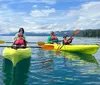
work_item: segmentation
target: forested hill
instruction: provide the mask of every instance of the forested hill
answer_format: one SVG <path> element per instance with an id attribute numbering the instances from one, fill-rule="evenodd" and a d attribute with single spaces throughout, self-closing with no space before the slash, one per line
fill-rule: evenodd
<path id="1" fill-rule="evenodd" d="M 90 29 L 86 30 L 80 31 L 80 35 L 82 32 L 82 37 L 100 37 L 100 29 L 92 30 L 93 29 Z M 78 36 L 80 36 L 79 34 Z"/>
<path id="2" fill-rule="evenodd" d="M 96 30 L 92 29 L 87 29 L 89 30 L 79 30 L 78 34 L 74 35 L 76 36 L 81 37 L 100 37 L 100 29 L 94 29 Z M 68 31 L 62 32 L 56 32 L 57 35 L 59 35 L 63 36 L 65 32 L 66 32 L 66 35 L 69 36 L 73 35 L 74 31 L 70 31 L 72 30 Z"/>
<path id="3" fill-rule="evenodd" d="M 87 29 L 89 30 L 79 30 L 79 33 L 76 35 L 74 36 L 83 37 L 100 37 L 100 29 L 94 29 L 96 30 L 91 29 Z M 73 35 L 74 31 L 70 30 L 68 31 L 57 31 L 54 33 L 58 36 L 62 36 L 66 34 L 68 36 L 69 36 Z M 25 32 L 25 35 L 28 36 L 49 36 L 51 34 L 49 33 L 39 33 L 29 32 Z M 13 36 L 17 33 L 10 33 L 8 34 L 0 34 L 0 36 Z"/>

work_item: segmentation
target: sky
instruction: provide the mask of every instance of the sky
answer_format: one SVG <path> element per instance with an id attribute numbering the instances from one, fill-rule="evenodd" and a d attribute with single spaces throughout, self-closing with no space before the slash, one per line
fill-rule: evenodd
<path id="1" fill-rule="evenodd" d="M 8 33 L 13 32 L 18 32 L 19 28 L 24 28 L 25 32 L 29 32 L 42 33 L 47 32 L 45 33 L 52 31 L 62 31 L 73 30 L 80 29 L 78 30 L 93 29 L 100 29 L 100 0 L 0 0 L 0 34 Z"/>

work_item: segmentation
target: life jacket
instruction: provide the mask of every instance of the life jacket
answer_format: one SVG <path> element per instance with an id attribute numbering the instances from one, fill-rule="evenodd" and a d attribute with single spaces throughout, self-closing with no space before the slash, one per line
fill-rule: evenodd
<path id="1" fill-rule="evenodd" d="M 14 45 L 24 45 L 25 43 L 25 41 L 23 37 L 23 34 L 19 33 L 18 36 L 17 40 L 15 41 Z"/>
<path id="2" fill-rule="evenodd" d="M 64 41 L 63 39 L 63 44 L 66 45 L 71 43 L 73 41 L 71 40 Z"/>
<path id="3" fill-rule="evenodd" d="M 69 42 L 65 42 L 63 39 L 63 44 L 65 45 L 69 44 Z"/>
<path id="4" fill-rule="evenodd" d="M 57 38 L 54 34 L 52 37 L 51 35 L 51 40 L 56 40 Z"/>
<path id="5" fill-rule="evenodd" d="M 14 45 L 24 45 L 25 44 L 25 40 L 21 39 L 19 39 L 15 41 Z"/>

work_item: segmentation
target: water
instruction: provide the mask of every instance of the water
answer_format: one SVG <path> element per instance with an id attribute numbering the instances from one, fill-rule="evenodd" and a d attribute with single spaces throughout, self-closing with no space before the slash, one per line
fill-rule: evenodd
<path id="1" fill-rule="evenodd" d="M 62 52 L 58 55 L 55 52 L 51 51 L 46 51 L 39 48 L 32 48 L 32 53 L 31 58 L 26 59 L 19 62 L 16 67 L 13 67 L 11 62 L 10 61 L 3 58 L 2 55 L 3 47 L 1 47 L 0 50 L 0 56 L 1 54 L 0 61 L 0 85 L 79 85 L 100 85 L 100 48 L 97 53 L 93 55 L 89 55 L 72 53 Z M 100 38 L 84 38 L 78 37 L 73 40 L 73 44 L 100 44 Z M 45 41 L 46 41 L 47 37 L 45 36 L 28 36 L 27 39 L 27 41 L 32 42 Z M 9 42 L 7 41 L 12 41 L 12 36 L 0 36 L 0 39 Z M 33 44 L 31 43 L 30 46 L 36 46 L 36 44 Z M 2 45 L 8 45 L 10 44 L 6 43 Z M 61 37 L 58 38 L 62 39 Z"/>

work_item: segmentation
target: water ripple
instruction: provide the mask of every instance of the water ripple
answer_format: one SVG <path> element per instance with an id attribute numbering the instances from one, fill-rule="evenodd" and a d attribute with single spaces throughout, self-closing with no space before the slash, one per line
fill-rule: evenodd
<path id="1" fill-rule="evenodd" d="M 0 58 L 0 85 L 79 85 L 99 85 L 100 83 L 100 66 L 99 62 L 100 58 L 99 59 L 100 52 L 100 48 L 98 51 L 95 55 L 88 55 L 72 53 L 62 52 L 61 51 L 59 55 L 56 55 L 56 53 L 52 51 L 47 51 L 40 49 L 42 48 L 36 49 L 38 48 L 32 48 L 32 53 L 31 58 L 23 60 L 22 61 L 18 63 L 16 67 L 13 67 L 11 61 L 3 59 L 2 55 L 1 57 Z M 98 39 L 92 38 L 92 41 L 89 37 L 89 40 L 91 40 L 91 42 L 86 42 L 87 38 L 76 38 L 74 42 L 76 43 L 79 42 L 79 44 L 90 44 L 88 43 L 94 44 L 93 40 L 97 42 Z M 1 52 L 2 52 L 3 48 L 0 48 Z"/>

